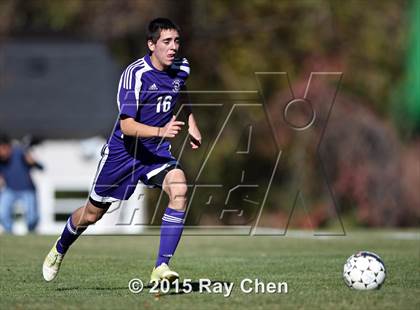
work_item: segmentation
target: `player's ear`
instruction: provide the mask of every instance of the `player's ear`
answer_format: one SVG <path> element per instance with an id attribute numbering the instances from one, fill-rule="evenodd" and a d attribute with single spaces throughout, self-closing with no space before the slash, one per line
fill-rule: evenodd
<path id="1" fill-rule="evenodd" d="M 147 42 L 149 50 L 152 52 L 154 52 L 155 48 L 155 45 L 152 40 L 148 40 Z"/>

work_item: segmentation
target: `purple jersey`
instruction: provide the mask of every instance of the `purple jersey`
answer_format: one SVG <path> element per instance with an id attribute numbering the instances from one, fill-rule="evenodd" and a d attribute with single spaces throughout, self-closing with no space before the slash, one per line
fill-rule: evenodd
<path id="1" fill-rule="evenodd" d="M 120 117 L 132 117 L 138 122 L 151 126 L 162 127 L 166 125 L 170 120 L 181 88 L 185 83 L 190 71 L 188 62 L 185 58 L 181 59 L 176 59 L 173 64 L 169 69 L 162 71 L 155 69 L 148 54 L 128 66 L 121 76 L 118 89 L 117 99 Z M 153 137 L 151 138 L 141 138 L 136 141 L 136 147 L 138 152 L 144 151 L 163 156 L 170 150 L 170 144 L 168 140 L 161 141 L 160 137 Z M 124 136 L 118 122 L 110 139 L 109 143 L 111 150 L 114 145 L 121 145 L 124 141 Z M 128 140 L 136 140 L 129 137 Z"/>
<path id="2" fill-rule="evenodd" d="M 160 186 L 151 179 L 162 171 L 172 166 L 178 167 L 178 161 L 170 154 L 170 142 L 159 137 L 145 138 L 139 138 L 126 136 L 122 133 L 119 120 L 108 142 L 102 150 L 102 156 L 90 195 L 93 200 L 100 202 L 110 202 L 128 199 L 134 191 L 139 181 L 151 186 Z M 128 66 L 121 76 L 118 89 L 117 99 L 119 111 L 119 117 L 130 117 L 141 123 L 152 126 L 164 127 L 170 120 L 181 88 L 185 83 L 190 71 L 188 63 L 186 59 L 175 60 L 173 65 L 165 71 L 160 71 L 153 67 L 150 57 L 147 55 Z"/>

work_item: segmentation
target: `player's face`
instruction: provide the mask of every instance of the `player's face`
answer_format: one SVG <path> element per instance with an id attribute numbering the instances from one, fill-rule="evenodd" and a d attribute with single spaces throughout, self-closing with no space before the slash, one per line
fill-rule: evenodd
<path id="1" fill-rule="evenodd" d="M 158 68 L 156 69 L 162 70 L 172 65 L 179 48 L 180 44 L 179 42 L 180 40 L 178 31 L 173 29 L 169 29 L 167 30 L 162 30 L 159 38 L 157 42 L 153 43 L 152 41 L 148 41 L 149 48 L 152 52 L 152 60 L 153 64 Z"/>
<path id="2" fill-rule="evenodd" d="M 11 146 L 8 144 L 1 144 L 0 147 L 0 160 L 5 161 L 9 159 L 11 154 Z"/>

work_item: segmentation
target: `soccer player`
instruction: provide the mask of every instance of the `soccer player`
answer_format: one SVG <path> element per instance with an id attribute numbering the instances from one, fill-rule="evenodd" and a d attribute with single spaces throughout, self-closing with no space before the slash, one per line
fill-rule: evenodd
<path id="1" fill-rule="evenodd" d="M 171 282 L 180 276 L 169 268 L 168 264 L 176 249 L 183 230 L 187 188 L 185 175 L 174 156 L 170 153 L 170 143 L 168 139 L 174 138 L 180 131 L 184 123 L 173 116 L 173 110 L 181 89 L 185 89 L 185 84 L 190 72 L 188 61 L 184 58 L 180 59 L 176 57 L 180 44 L 180 31 L 178 26 L 167 18 L 157 18 L 149 23 L 147 35 L 148 54 L 129 65 L 122 74 L 119 82 L 117 100 L 119 111 L 119 119 L 107 143 L 102 150 L 102 156 L 89 198 L 85 206 L 78 209 L 70 216 L 61 235 L 47 255 L 43 264 L 43 276 L 46 281 L 52 281 L 57 275 L 67 250 L 89 225 L 96 223 L 108 209 L 112 202 L 129 199 L 139 181 L 149 186 L 161 188 L 169 197 L 169 204 L 162 219 L 159 252 L 151 276 L 150 283 L 167 279 Z M 196 149 L 201 145 L 201 135 L 189 106 L 187 116 L 191 148 Z"/>

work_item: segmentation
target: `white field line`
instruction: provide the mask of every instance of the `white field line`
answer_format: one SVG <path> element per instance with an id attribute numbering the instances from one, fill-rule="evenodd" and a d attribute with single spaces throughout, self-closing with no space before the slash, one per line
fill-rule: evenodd
<path id="1" fill-rule="evenodd" d="M 285 234 L 284 229 L 264 228 L 258 228 L 258 231 L 256 235 L 258 238 L 258 234 L 266 236 L 272 235 L 273 236 L 281 236 L 300 239 L 334 239 L 349 238 L 354 239 L 365 238 L 368 233 L 370 238 L 388 239 L 399 240 L 420 240 L 420 230 L 414 231 L 384 231 L 372 230 L 360 231 L 356 230 L 352 232 L 348 230 L 344 236 L 341 232 L 327 231 L 321 231 L 299 230 L 288 230 Z"/>

